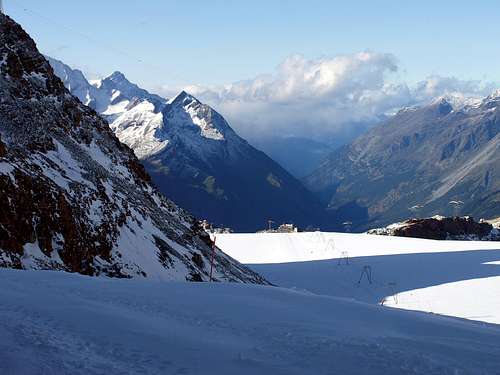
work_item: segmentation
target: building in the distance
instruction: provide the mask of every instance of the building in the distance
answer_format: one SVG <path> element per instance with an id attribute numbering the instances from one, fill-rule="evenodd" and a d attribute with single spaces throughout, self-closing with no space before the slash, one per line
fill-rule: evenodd
<path id="1" fill-rule="evenodd" d="M 208 233 L 212 234 L 223 233 L 233 233 L 233 231 L 231 228 L 223 227 L 216 227 L 214 226 L 206 220 L 203 220 L 199 222 L 200 226 Z"/>
<path id="2" fill-rule="evenodd" d="M 295 233 L 299 232 L 299 228 L 293 224 L 289 223 L 285 223 L 278 226 L 280 227 L 275 228 L 271 228 L 259 231 L 256 233 Z"/>

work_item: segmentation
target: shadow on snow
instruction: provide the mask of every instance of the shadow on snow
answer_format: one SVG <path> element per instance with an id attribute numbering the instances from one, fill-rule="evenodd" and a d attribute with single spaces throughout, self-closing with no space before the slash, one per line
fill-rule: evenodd
<path id="1" fill-rule="evenodd" d="M 353 298 L 357 300 L 372 303 L 378 303 L 385 297 L 406 291 L 466 280 L 500 276 L 500 264 L 484 264 L 490 262 L 500 262 L 500 250 L 473 250 L 470 251 L 404 254 L 363 257 L 345 259 L 336 259 L 290 263 L 250 265 L 250 267 L 276 285 L 304 289 L 317 294 L 330 295 L 338 297 Z M 368 273 L 371 269 L 371 285 L 368 279 Z"/>

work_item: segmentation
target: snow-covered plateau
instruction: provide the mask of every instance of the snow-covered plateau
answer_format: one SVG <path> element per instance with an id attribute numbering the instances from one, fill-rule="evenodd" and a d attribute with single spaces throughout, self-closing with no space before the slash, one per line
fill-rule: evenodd
<path id="1" fill-rule="evenodd" d="M 416 312 L 405 311 L 301 291 L 276 287 L 228 283 L 157 282 L 145 279 L 126 279 L 95 278 L 62 272 L 44 271 L 0 270 L 0 374 L 227 374 L 316 374 L 497 374 L 500 367 L 500 326 Z"/>
<path id="2" fill-rule="evenodd" d="M 278 287 L 228 283 L 186 283 L 139 279 L 94 278 L 62 272 L 0 270 L 0 374 L 15 374 L 288 374 L 499 374 L 500 364 L 500 245 L 494 242 L 440 241 L 371 235 L 314 232 L 286 234 L 217 234 L 217 245 L 233 257 L 247 264 Z"/>
<path id="3" fill-rule="evenodd" d="M 218 234 L 216 239 L 218 246 L 240 262 L 248 264 L 271 282 L 284 287 L 292 287 L 318 294 L 349 298 L 369 303 L 428 312 L 493 323 L 500 324 L 500 242 L 470 241 L 443 241 L 361 234 L 311 232 L 286 234 Z"/>

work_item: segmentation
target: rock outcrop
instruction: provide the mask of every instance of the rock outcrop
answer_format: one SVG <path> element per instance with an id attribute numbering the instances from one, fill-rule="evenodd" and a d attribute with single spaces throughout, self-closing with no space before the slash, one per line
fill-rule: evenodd
<path id="1" fill-rule="evenodd" d="M 374 229 L 367 232 L 370 234 L 374 234 L 428 239 L 443 240 L 500 240 L 500 232 L 489 223 L 485 221 L 476 222 L 472 217 L 447 217 L 438 216 L 434 217 L 421 219 L 417 218 L 407 220 L 401 223 L 396 223 L 384 228 Z"/>

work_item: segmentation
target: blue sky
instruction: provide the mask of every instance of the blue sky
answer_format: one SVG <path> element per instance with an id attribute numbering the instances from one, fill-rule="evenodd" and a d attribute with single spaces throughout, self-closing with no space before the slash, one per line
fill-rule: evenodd
<path id="1" fill-rule="evenodd" d="M 78 1 L 48 0 L 4 0 L 6 11 L 25 27 L 36 40 L 42 51 L 94 75 L 106 75 L 115 70 L 124 71 L 131 79 L 144 85 L 222 84 L 249 78 L 271 71 L 288 56 L 299 53 L 310 59 L 347 54 L 368 50 L 393 54 L 398 60 L 400 75 L 410 82 L 435 74 L 470 79 L 484 79 L 497 82 L 500 75 L 500 31 L 499 23 L 500 7 L 498 1 L 314 1 L 272 1 L 217 1 L 213 0 L 167 1 L 96 0 Z"/>
<path id="2" fill-rule="evenodd" d="M 463 103 L 464 99 L 485 97 L 500 85 L 500 34 L 498 1 L 437 1 L 369 0 L 365 1 L 271 0 L 226 1 L 216 0 L 162 1 L 100 0 L 75 1 L 57 0 L 4 0 L 5 9 L 33 36 L 42 52 L 81 70 L 91 79 L 106 76 L 119 69 L 132 81 L 153 92 L 170 97 L 183 88 L 220 112 L 241 135 L 250 139 L 265 136 L 296 136 L 320 139 L 349 139 L 367 124 L 375 123 L 384 115 L 393 113 L 403 106 L 423 104 L 442 96 Z"/>

